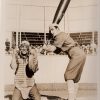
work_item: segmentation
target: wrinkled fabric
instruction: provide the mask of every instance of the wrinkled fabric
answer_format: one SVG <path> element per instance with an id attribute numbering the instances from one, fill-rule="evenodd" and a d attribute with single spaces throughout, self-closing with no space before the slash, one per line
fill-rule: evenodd
<path id="1" fill-rule="evenodd" d="M 69 59 L 70 59 L 68 64 L 64 75 L 65 81 L 70 80 L 72 80 L 76 83 L 80 81 L 78 80 L 80 80 L 83 69 L 85 63 L 86 57 L 85 53 L 80 49 L 78 43 L 73 40 L 68 33 L 61 32 L 59 33 L 54 37 L 54 41 L 53 45 L 59 48 L 64 52 L 66 53 L 67 56 L 68 54 Z"/>
<path id="2" fill-rule="evenodd" d="M 28 59 L 23 59 L 19 58 L 18 60 L 19 66 L 16 73 L 15 79 L 14 83 L 15 81 L 15 86 L 20 90 L 24 99 L 26 99 L 28 96 L 28 94 L 33 85 L 34 85 L 35 81 L 33 77 L 32 78 L 28 78 L 26 74 L 26 66 L 28 63 Z"/>

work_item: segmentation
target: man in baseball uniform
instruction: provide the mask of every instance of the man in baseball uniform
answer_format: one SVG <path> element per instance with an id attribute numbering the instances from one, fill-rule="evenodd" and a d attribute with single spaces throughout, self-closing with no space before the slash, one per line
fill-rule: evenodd
<path id="1" fill-rule="evenodd" d="M 13 70 L 15 71 L 15 77 L 14 82 L 15 86 L 12 98 L 12 100 L 24 100 L 24 99 L 26 100 L 27 98 L 31 98 L 31 100 L 41 100 L 39 91 L 38 91 L 34 78 L 33 79 L 34 74 L 38 69 L 38 64 L 37 55 L 35 50 L 30 48 L 30 45 L 28 41 L 22 41 L 22 42 L 19 47 L 19 51 L 18 52 L 14 52 L 12 55 L 12 60 L 10 65 Z"/>
<path id="2" fill-rule="evenodd" d="M 76 42 L 72 39 L 68 33 L 62 32 L 60 30 L 58 25 L 56 24 L 52 24 L 49 26 L 49 30 L 53 35 L 53 40 L 54 40 L 52 45 L 46 45 L 42 48 L 45 49 L 47 51 L 52 51 L 57 54 L 58 54 L 62 51 L 68 55 L 69 59 L 70 59 L 65 72 L 64 76 L 66 83 L 67 81 L 68 91 L 68 100 L 74 100 L 76 99 L 76 95 L 78 88 L 78 83 L 81 77 L 81 76 L 83 69 L 85 63 L 86 57 L 85 53 L 81 50 L 77 42 Z"/>

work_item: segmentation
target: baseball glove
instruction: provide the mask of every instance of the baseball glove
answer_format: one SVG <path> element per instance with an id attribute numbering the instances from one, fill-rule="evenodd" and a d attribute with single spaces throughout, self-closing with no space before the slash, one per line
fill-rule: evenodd
<path id="1" fill-rule="evenodd" d="M 30 52 L 28 64 L 26 66 L 26 74 L 28 77 L 32 77 L 34 74 L 35 73 L 37 72 L 39 68 L 38 67 L 37 53 L 36 52 L 33 48 Z"/>

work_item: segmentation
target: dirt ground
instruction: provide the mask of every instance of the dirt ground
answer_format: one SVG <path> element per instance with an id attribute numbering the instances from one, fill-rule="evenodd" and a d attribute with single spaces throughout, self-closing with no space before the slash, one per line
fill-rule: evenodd
<path id="1" fill-rule="evenodd" d="M 67 91 L 63 90 L 65 91 L 40 91 L 41 95 L 41 100 L 67 100 L 68 96 L 67 93 L 68 95 Z M 95 90 L 80 90 L 78 91 L 77 100 L 97 100 L 97 91 Z M 5 100 L 11 100 L 12 95 L 9 95 L 5 97 Z"/>

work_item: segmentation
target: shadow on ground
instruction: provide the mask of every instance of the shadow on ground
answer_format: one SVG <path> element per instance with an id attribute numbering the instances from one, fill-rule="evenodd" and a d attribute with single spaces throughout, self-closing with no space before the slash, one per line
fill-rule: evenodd
<path id="1" fill-rule="evenodd" d="M 42 97 L 46 97 L 47 99 L 48 100 L 68 100 L 63 98 L 62 98 L 58 96 L 51 96 L 45 95 L 41 95 Z"/>
<path id="2" fill-rule="evenodd" d="M 62 98 L 58 96 L 53 96 L 45 95 L 41 95 L 42 98 L 47 98 L 42 100 L 68 100 L 63 98 Z M 7 98 L 10 100 L 12 100 L 12 95 L 8 95 L 4 97 Z M 23 99 L 26 100 L 34 100 L 32 99 Z"/>

